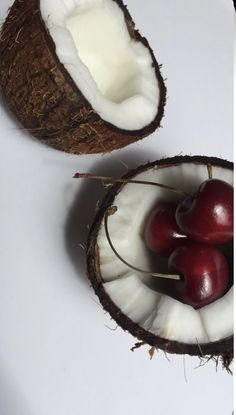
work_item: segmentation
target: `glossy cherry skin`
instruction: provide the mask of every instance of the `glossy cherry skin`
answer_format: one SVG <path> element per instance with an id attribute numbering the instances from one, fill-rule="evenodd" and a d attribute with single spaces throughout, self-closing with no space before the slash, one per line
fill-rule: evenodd
<path id="1" fill-rule="evenodd" d="M 186 236 L 182 233 L 177 224 L 175 218 L 175 213 L 177 206 L 177 204 L 169 202 L 163 202 L 158 205 L 153 211 L 147 221 L 145 228 L 145 240 L 147 245 L 149 249 L 160 255 L 165 256 L 169 256 L 173 250 L 182 245 L 186 240 Z"/>
<path id="2" fill-rule="evenodd" d="M 178 205 L 176 212 L 176 221 L 181 230 L 192 239 L 195 241 L 213 244 L 222 244 L 233 239 L 233 187 L 229 184 L 223 181 L 216 179 L 211 179 L 202 183 L 197 193 L 194 197 L 186 199 Z"/>
<path id="3" fill-rule="evenodd" d="M 168 264 L 170 271 L 181 276 L 181 281 L 168 281 L 168 288 L 166 285 L 165 292 L 167 290 L 169 295 L 184 303 L 188 304 L 196 308 L 202 307 L 216 300 L 226 293 L 227 289 L 229 289 L 229 269 L 227 261 L 223 254 L 218 248 L 209 245 L 194 243 L 176 249 L 171 255 L 169 259 Z"/>

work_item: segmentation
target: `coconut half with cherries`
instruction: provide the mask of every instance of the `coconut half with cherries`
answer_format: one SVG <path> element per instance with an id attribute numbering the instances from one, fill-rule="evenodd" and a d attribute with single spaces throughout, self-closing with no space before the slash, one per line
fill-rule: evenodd
<path id="1" fill-rule="evenodd" d="M 172 290 L 173 284 L 184 283 L 181 269 L 170 269 L 169 264 L 170 258 L 177 256 L 169 253 L 169 257 L 152 251 L 146 240 L 146 229 L 150 216 L 155 208 L 163 203 L 179 205 L 190 195 L 195 198 L 204 182 L 222 182 L 233 192 L 233 166 L 231 162 L 216 158 L 197 156 L 179 156 L 153 162 L 132 171 L 119 181 L 111 186 L 97 214 L 90 231 L 87 248 L 87 266 L 89 279 L 104 308 L 123 329 L 129 332 L 141 342 L 169 353 L 186 354 L 195 356 L 220 359 L 228 370 L 233 356 L 233 299 L 232 230 L 228 239 L 223 237 L 223 243 L 191 240 L 191 235 L 186 237 L 191 246 L 197 246 L 196 254 L 189 256 L 190 265 L 201 269 L 200 273 L 207 273 L 202 282 L 195 284 L 190 300 L 176 290 Z M 213 263 L 208 273 L 208 265 L 203 264 L 212 256 L 204 253 L 213 252 Z M 211 221 L 208 205 L 205 209 L 206 223 Z M 220 204 L 216 201 L 217 214 L 223 215 Z M 232 210 L 230 206 L 227 216 L 232 223 Z M 156 277 L 160 274 L 172 278 L 173 273 L 173 280 Z M 182 252 L 185 248 L 177 247 L 175 251 Z M 113 179 L 107 179 L 105 183 L 113 183 Z M 213 275 L 216 265 L 218 275 Z M 209 190 L 205 200 L 209 200 Z M 221 197 L 218 191 L 215 198 Z M 225 271 L 228 279 L 225 284 Z M 214 291 L 221 287 L 215 296 Z M 155 182 L 163 186 L 154 186 Z M 232 192 L 229 203 L 232 204 Z M 199 220 L 199 227 L 204 215 Z M 183 237 L 183 244 L 187 244 Z M 175 281 L 178 276 L 180 281 Z M 190 280 L 190 292 L 192 283 Z"/>
<path id="2" fill-rule="evenodd" d="M 126 7 L 121 0 L 15 0 L 1 31 L 0 44 L 0 88 L 6 103 L 18 118 L 25 129 L 45 143 L 60 150 L 78 154 L 106 152 L 123 147 L 150 134 L 159 127 L 163 115 L 166 95 L 166 89 L 156 60 L 147 40 L 135 28 L 134 23 Z"/>

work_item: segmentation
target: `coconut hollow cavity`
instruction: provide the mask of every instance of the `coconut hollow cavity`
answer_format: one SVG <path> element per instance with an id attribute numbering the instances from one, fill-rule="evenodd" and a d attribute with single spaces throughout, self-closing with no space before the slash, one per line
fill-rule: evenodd
<path id="1" fill-rule="evenodd" d="M 223 358 L 224 366 L 228 368 L 233 356 L 233 291 L 232 287 L 219 299 L 199 309 L 194 308 L 158 291 L 158 279 L 141 273 L 130 268 L 120 261 L 111 248 L 105 231 L 104 220 L 110 206 L 116 206 L 108 220 L 109 234 L 113 244 L 120 256 L 135 267 L 154 272 L 167 272 L 166 260 L 151 253 L 144 242 L 144 225 L 148 216 L 154 207 L 161 201 L 173 201 L 178 202 L 184 197 L 165 188 L 129 183 L 125 184 L 120 183 L 112 186 L 106 196 L 92 226 L 88 240 L 87 255 L 88 276 L 103 306 L 123 329 L 128 331 L 142 342 L 171 353 L 196 355 L 200 357 L 210 356 Z M 233 164 L 221 159 L 198 156 L 190 157 L 186 156 L 170 158 L 147 164 L 129 173 L 125 178 L 160 183 L 180 189 L 187 193 L 194 194 L 202 182 L 209 178 L 209 164 L 214 178 L 218 178 L 233 185 Z M 226 255 L 231 263 L 230 248 L 226 248 Z M 233 273 L 232 266 L 230 271 L 232 279 Z"/>
<path id="2" fill-rule="evenodd" d="M 126 7 L 121 0 L 71 0 L 66 2 L 62 0 L 30 0 L 26 1 L 16 0 L 13 5 L 3 26 L 0 41 L 0 87 L 6 102 L 26 129 L 45 143 L 61 150 L 73 153 L 91 153 L 106 152 L 125 146 L 150 134 L 159 126 L 164 110 L 166 90 L 159 68 L 152 51 L 146 39 L 139 34 Z"/>

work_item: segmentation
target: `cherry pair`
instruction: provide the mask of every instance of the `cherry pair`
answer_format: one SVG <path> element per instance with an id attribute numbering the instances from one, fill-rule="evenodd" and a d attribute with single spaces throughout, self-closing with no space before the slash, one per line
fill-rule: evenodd
<path id="1" fill-rule="evenodd" d="M 180 281 L 163 282 L 168 294 L 196 308 L 201 307 L 214 301 L 225 293 L 229 284 L 229 275 L 228 264 L 222 252 L 213 245 L 223 244 L 233 239 L 233 187 L 223 181 L 216 179 L 209 179 L 201 184 L 196 195 L 185 199 L 178 205 L 171 203 L 160 203 L 152 213 L 147 222 L 145 230 L 145 240 L 150 249 L 160 255 L 169 257 L 168 264 L 171 271 L 180 273 Z"/>

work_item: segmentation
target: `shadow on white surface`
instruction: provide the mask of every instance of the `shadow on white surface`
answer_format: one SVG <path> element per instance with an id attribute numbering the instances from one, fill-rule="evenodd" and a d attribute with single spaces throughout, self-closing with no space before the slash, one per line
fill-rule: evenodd
<path id="1" fill-rule="evenodd" d="M 102 200 L 107 191 L 102 183 L 96 181 L 84 179 L 82 183 L 72 205 L 67 218 L 65 228 L 65 244 L 68 255 L 78 274 L 84 281 L 86 284 L 86 268 L 85 263 L 86 259 L 83 247 L 86 246 L 89 230 L 95 216 L 97 206 Z M 153 151 L 136 150 L 127 151 L 121 155 L 122 160 L 113 156 L 109 159 L 102 159 L 98 162 L 88 171 L 80 171 L 80 173 L 88 173 L 107 176 L 120 177 L 124 175 L 128 170 L 133 169 L 153 159 Z M 162 157 L 157 153 L 155 157 L 156 159 Z"/>
<path id="2" fill-rule="evenodd" d="M 32 409 L 30 409 L 27 403 L 27 400 L 24 395 L 20 390 L 20 386 L 16 383 L 12 374 L 3 367 L 2 363 L 0 363 L 0 415 L 33 415 Z"/>

